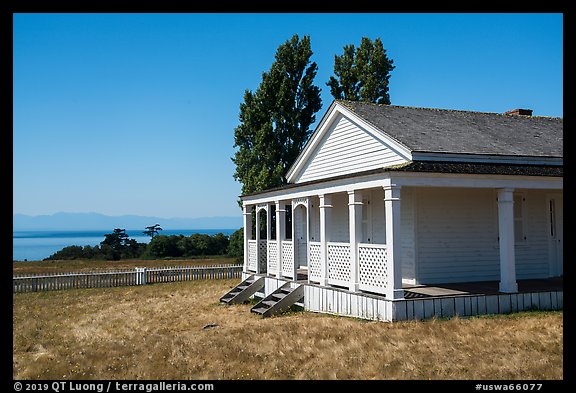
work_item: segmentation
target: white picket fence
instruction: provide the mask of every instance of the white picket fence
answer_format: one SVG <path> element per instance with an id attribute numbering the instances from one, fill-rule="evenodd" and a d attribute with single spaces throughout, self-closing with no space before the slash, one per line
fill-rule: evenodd
<path id="1" fill-rule="evenodd" d="M 59 290 L 75 288 L 98 288 L 124 286 L 130 286 L 169 282 L 211 279 L 241 278 L 243 265 L 216 265 L 214 266 L 187 266 L 144 268 L 138 268 L 127 270 L 109 270 L 103 271 L 58 273 L 23 275 L 13 276 L 13 293 Z"/>

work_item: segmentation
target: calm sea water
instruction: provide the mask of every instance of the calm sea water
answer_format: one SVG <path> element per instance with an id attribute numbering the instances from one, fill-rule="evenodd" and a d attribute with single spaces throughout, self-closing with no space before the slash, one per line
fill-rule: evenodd
<path id="1" fill-rule="evenodd" d="M 91 246 L 99 245 L 104 239 L 104 235 L 112 231 L 102 231 L 13 231 L 13 261 L 26 261 L 41 260 L 46 258 L 65 247 L 73 245 L 82 246 L 90 245 Z M 200 233 L 212 235 L 218 233 L 222 233 L 226 235 L 230 235 L 237 229 L 197 229 L 195 230 L 164 230 L 159 233 L 163 235 L 177 235 L 181 234 L 187 236 L 196 233 Z M 129 237 L 141 243 L 149 243 L 150 237 L 142 234 L 142 230 L 125 230 Z"/>

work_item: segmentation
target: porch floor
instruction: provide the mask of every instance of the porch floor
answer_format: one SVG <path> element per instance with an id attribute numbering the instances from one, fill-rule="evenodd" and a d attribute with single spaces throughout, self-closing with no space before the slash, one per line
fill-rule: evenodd
<path id="1" fill-rule="evenodd" d="M 493 295 L 502 294 L 499 290 L 499 281 L 483 281 L 481 282 L 451 283 L 439 284 L 431 284 L 419 285 L 403 284 L 404 294 L 405 299 L 409 299 L 452 296 L 483 295 Z M 543 279 L 534 279 L 518 280 L 518 293 L 527 293 L 547 291 L 563 291 L 563 276 Z M 298 276 L 296 282 L 304 283 L 308 282 L 308 269 L 298 269 Z"/>
<path id="2" fill-rule="evenodd" d="M 502 294 L 499 290 L 499 281 L 484 281 L 482 282 L 452 283 L 441 284 L 415 285 L 404 284 L 403 287 L 405 291 L 405 298 L 409 299 L 412 298 L 435 297 L 450 296 L 475 295 L 491 295 Z M 546 291 L 563 291 L 563 277 L 552 277 L 554 278 L 538 279 L 518 280 L 518 293 L 526 293 Z"/>

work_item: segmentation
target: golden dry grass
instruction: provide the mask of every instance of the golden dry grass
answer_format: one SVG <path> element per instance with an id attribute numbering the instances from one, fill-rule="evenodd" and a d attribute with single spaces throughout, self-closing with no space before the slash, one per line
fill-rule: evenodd
<path id="1" fill-rule="evenodd" d="M 491 317 L 392 323 L 376 322 L 304 312 L 294 313 L 263 319 L 249 311 L 249 305 L 224 306 L 217 301 L 238 279 L 159 284 L 139 287 L 75 290 L 35 293 L 13 294 L 13 378 L 18 379 L 416 379 L 563 379 L 562 340 L 563 312 L 537 312 Z M 217 326 L 204 329 L 209 323 Z"/>
<path id="2" fill-rule="evenodd" d="M 143 259 L 132 259 L 115 261 L 95 260 L 64 260 L 42 261 L 20 262 L 13 262 L 13 274 L 25 274 L 67 272 L 91 271 L 115 269 L 132 269 L 136 267 L 160 267 L 183 266 L 202 266 L 232 264 L 238 264 L 235 258 L 223 257 L 212 257 L 188 259 L 157 259 L 153 260 Z"/>

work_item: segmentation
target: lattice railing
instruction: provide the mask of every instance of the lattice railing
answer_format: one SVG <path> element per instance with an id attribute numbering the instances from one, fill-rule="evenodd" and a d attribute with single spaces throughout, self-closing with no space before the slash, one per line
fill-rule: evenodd
<path id="1" fill-rule="evenodd" d="M 257 245 L 256 240 L 248 240 L 248 270 L 255 272 L 256 271 L 257 263 Z"/>
<path id="2" fill-rule="evenodd" d="M 294 250 L 292 241 L 282 241 L 282 259 L 281 263 L 282 267 L 282 276 L 294 278 Z"/>
<path id="3" fill-rule="evenodd" d="M 276 274 L 278 270 L 278 245 L 277 241 L 269 241 L 268 244 L 268 270 L 267 272 L 271 274 Z"/>
<path id="4" fill-rule="evenodd" d="M 328 266 L 328 280 L 329 284 L 342 285 L 348 285 L 350 281 L 351 270 L 350 251 L 350 243 L 339 243 L 327 242 Z"/>
<path id="5" fill-rule="evenodd" d="M 260 270 L 262 272 L 266 272 L 267 264 L 267 240 L 260 240 L 259 246 Z"/>
<path id="6" fill-rule="evenodd" d="M 370 244 L 359 244 L 358 247 L 359 285 L 359 289 L 369 291 L 380 293 L 385 293 L 388 281 L 388 269 L 387 250 L 386 245 Z"/>
<path id="7" fill-rule="evenodd" d="M 317 242 L 309 242 L 309 259 L 308 263 L 309 269 L 309 279 L 312 281 L 320 282 L 322 272 L 321 271 L 321 243 Z"/>

